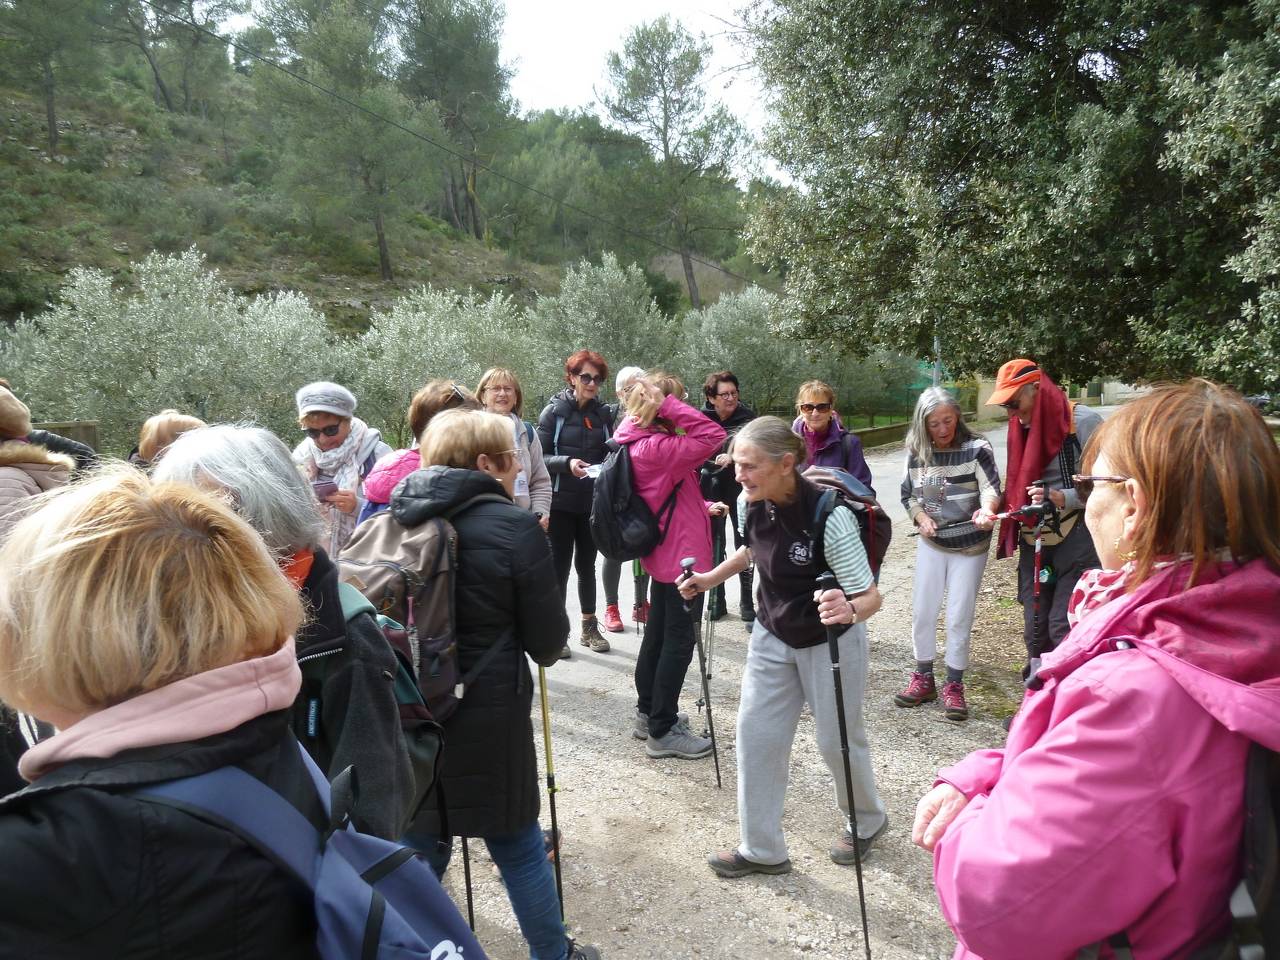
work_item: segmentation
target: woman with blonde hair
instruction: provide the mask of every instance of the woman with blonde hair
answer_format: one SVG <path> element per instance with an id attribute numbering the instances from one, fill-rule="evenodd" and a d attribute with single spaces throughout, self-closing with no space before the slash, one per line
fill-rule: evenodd
<path id="1" fill-rule="evenodd" d="M 141 428 L 137 445 L 128 457 L 130 462 L 144 468 L 154 465 L 176 438 L 183 433 L 205 426 L 205 422 L 197 417 L 181 413 L 174 409 L 166 409 L 146 420 Z"/>
<path id="2" fill-rule="evenodd" d="M 1160 388 L 1122 407 L 1092 434 L 1074 482 L 1102 568 L 1083 573 L 1068 607 L 1071 629 L 1058 647 L 1042 656 L 1003 749 L 982 750 L 939 772 L 936 785 L 918 804 L 912 839 L 933 854 L 936 889 L 944 915 L 958 938 L 956 958 L 1071 957 L 1125 948 L 1135 957 L 1219 956 L 1230 926 L 1229 900 L 1240 878 L 1246 767 L 1252 744 L 1280 750 L 1280 655 L 1276 614 L 1280 607 L 1280 451 L 1258 413 L 1229 388 L 1198 379 Z"/>
<path id="3" fill-rule="evenodd" d="M 806 463 L 810 466 L 824 466 L 845 470 L 866 486 L 868 491 L 874 496 L 871 471 L 865 459 L 861 442 L 857 435 L 845 428 L 839 417 L 834 389 L 822 380 L 809 380 L 798 388 L 795 405 L 797 415 L 792 424 L 792 429 L 804 442 L 806 450 Z"/>
<path id="4" fill-rule="evenodd" d="M 569 630 L 546 535 L 534 515 L 511 500 L 519 468 L 510 419 L 495 413 L 452 409 L 434 417 L 421 438 L 422 469 L 410 475 L 396 491 L 391 508 L 396 521 L 411 528 L 437 517 L 446 517 L 456 529 L 456 629 L 459 675 L 466 678 L 466 692 L 444 724 L 445 749 L 438 784 L 406 837 L 442 875 L 451 857 L 453 836 L 483 838 L 505 884 L 510 902 L 534 960 L 598 960 L 598 950 L 569 940 L 561 920 L 555 884 L 539 822 L 540 792 L 531 718 L 533 683 L 525 655 L 544 667 L 556 662 Z"/>
<path id="5" fill-rule="evenodd" d="M 316 922 L 310 891 L 296 878 L 229 827 L 132 794 L 142 787 L 234 764 L 288 798 L 320 830 L 327 821 L 289 728 L 289 708 L 301 684 L 292 638 L 303 617 L 301 603 L 256 532 L 217 497 L 181 484 L 158 484 L 130 469 L 116 470 L 50 494 L 39 509 L 18 522 L 0 550 L 0 700 L 60 730 L 22 755 L 19 769 L 31 786 L 0 800 L 0 844 L 6 860 L 0 875 L 0 942 L 10 956 L 152 956 L 160 942 L 167 956 L 314 959 Z"/>
<path id="6" fill-rule="evenodd" d="M 523 394 L 519 379 L 511 369 L 495 366 L 483 374 L 476 388 L 476 396 L 487 411 L 511 419 L 516 454 L 521 466 L 514 483 L 514 500 L 517 505 L 534 513 L 544 530 L 548 529 L 552 495 L 552 483 L 543 456 L 542 448 L 533 425 L 522 420 Z"/>

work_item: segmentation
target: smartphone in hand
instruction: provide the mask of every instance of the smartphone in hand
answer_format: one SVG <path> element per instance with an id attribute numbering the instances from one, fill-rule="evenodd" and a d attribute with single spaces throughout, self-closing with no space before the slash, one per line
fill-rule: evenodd
<path id="1" fill-rule="evenodd" d="M 313 492 L 318 500 L 323 503 L 329 497 L 338 491 L 338 486 L 333 480 L 313 480 L 312 483 Z"/>

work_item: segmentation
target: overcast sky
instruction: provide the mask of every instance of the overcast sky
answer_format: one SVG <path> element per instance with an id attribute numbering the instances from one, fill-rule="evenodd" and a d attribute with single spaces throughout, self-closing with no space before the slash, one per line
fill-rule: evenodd
<path id="1" fill-rule="evenodd" d="M 610 51 L 621 51 L 625 35 L 636 26 L 666 14 L 681 22 L 693 35 L 705 34 L 715 47 L 714 60 L 707 74 L 710 97 L 721 100 L 757 138 L 768 120 L 757 75 L 744 65 L 748 54 L 737 44 L 732 25 L 740 21 L 736 11 L 746 0 L 696 0 L 684 4 L 655 0 L 628 0 L 612 3 L 587 0 L 508 0 L 503 41 L 503 61 L 515 71 L 510 86 L 523 111 L 570 107 L 596 108 L 596 90 L 604 90 L 606 57 Z"/>

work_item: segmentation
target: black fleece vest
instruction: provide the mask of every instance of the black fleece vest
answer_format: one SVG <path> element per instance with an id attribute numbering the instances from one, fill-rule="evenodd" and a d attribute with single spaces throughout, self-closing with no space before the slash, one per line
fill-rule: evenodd
<path id="1" fill-rule="evenodd" d="M 747 544 L 751 547 L 759 585 L 759 602 L 756 612 L 763 626 L 789 646 L 799 649 L 822 644 L 827 638 L 813 599 L 818 577 L 825 568 L 822 546 L 816 539 L 813 520 L 821 490 L 801 477 L 797 485 L 797 494 L 791 503 L 780 506 L 767 501 L 748 503 L 745 527 Z"/>

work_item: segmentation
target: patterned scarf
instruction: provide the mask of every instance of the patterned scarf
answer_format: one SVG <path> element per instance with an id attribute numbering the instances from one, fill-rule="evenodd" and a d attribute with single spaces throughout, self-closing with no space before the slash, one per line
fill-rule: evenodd
<path id="1" fill-rule="evenodd" d="M 350 431 L 342 444 L 328 451 L 322 451 L 310 437 L 305 437 L 293 452 L 293 459 L 305 472 L 309 480 L 327 478 L 332 480 L 339 490 L 352 490 L 360 497 L 362 480 L 361 468 L 381 441 L 380 432 L 354 416 L 350 423 Z M 348 515 L 327 502 L 319 505 L 329 528 L 327 551 L 335 557 L 349 539 L 356 525 L 359 508 Z"/>

